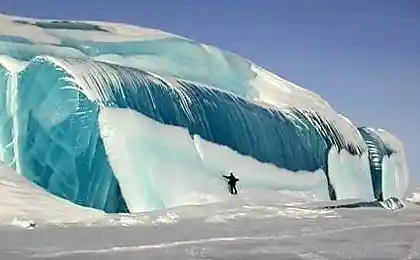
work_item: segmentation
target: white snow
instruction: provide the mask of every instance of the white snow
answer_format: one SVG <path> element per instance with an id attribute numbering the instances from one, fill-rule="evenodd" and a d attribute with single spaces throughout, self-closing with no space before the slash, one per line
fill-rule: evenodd
<path id="1" fill-rule="evenodd" d="M 26 62 L 18 60 L 6 55 L 0 55 L 0 65 L 4 67 L 9 73 L 17 73 L 23 69 L 27 66 L 28 62 Z"/>
<path id="2" fill-rule="evenodd" d="M 103 217 L 103 213 L 95 210 L 80 207 L 50 194 L 21 176 L 14 170 L 0 163 L 0 223 L 8 225 L 28 226 L 32 223 L 86 223 L 96 221 Z"/>
<path id="3" fill-rule="evenodd" d="M 322 115 L 335 125 L 343 135 L 347 142 L 353 142 L 361 147 L 365 147 L 365 144 L 360 134 L 354 125 L 347 118 L 342 115 L 337 113 L 330 105 L 317 94 L 301 87 L 278 76 L 254 64 L 251 69 L 256 73 L 256 76 L 250 83 L 256 91 L 256 96 L 252 93 L 248 98 L 261 105 L 268 107 L 280 108 L 293 106 L 300 109 L 311 110 L 316 112 Z"/>
<path id="4" fill-rule="evenodd" d="M 299 206 L 289 206 L 281 201 L 285 196 L 268 192 L 250 193 L 246 192 L 240 198 L 216 205 L 183 207 L 164 212 L 149 213 L 144 215 L 126 214 L 108 216 L 113 224 L 81 225 L 36 225 L 28 232 L 29 221 L 21 221 L 14 226 L 0 224 L 0 258 L 13 260 L 24 259 L 185 259 L 415 259 L 419 258 L 420 236 L 419 207 L 409 206 L 398 213 L 388 212 L 378 208 L 369 209 L 329 210 L 305 208 L 303 204 Z M 35 200 L 18 200 L 14 205 L 21 204 L 22 208 L 27 207 L 30 203 L 44 198 L 36 195 Z M 61 211 L 49 211 L 48 218 L 55 219 Z M 31 215 L 35 218 L 43 211 L 33 211 Z M 21 189 L 34 194 L 31 189 L 23 185 Z M 71 205 L 76 212 L 80 210 L 77 206 Z M 50 204 L 64 204 L 64 200 Z M 0 200 L 0 206 L 4 206 L 5 200 Z M 19 196 L 18 192 L 14 190 L 14 196 Z M 81 208 L 85 213 L 89 210 Z"/>
<path id="5" fill-rule="evenodd" d="M 23 34 L 28 41 L 40 42 L 38 43 L 59 44 L 60 40 L 53 36 L 49 34 L 44 30 L 35 26 L 23 24 L 14 23 L 11 19 L 17 18 L 21 19 L 17 17 L 0 14 L 0 19 L 1 31 L 3 35 L 15 36 L 22 37 Z"/>
<path id="6" fill-rule="evenodd" d="M 1 33 L 5 35 L 24 37 L 28 40 L 35 43 L 54 44 L 60 44 L 62 39 L 76 39 L 82 41 L 114 42 L 133 41 L 137 41 L 151 39 L 157 39 L 170 37 L 175 38 L 183 38 L 179 36 L 158 30 L 119 23 L 92 21 L 77 21 L 80 22 L 98 26 L 107 31 L 87 31 L 67 29 L 46 29 L 35 26 L 31 24 L 21 24 L 13 22 L 13 20 L 18 20 L 31 22 L 35 22 L 39 20 L 22 17 L 12 16 L 0 14 Z M 58 21 L 56 20 L 44 19 L 43 21 Z"/>
<path id="7" fill-rule="evenodd" d="M 407 200 L 415 203 L 420 203 L 420 193 L 414 193 L 413 192 L 412 197 L 407 198 Z"/>
<path id="8" fill-rule="evenodd" d="M 256 74 L 256 78 L 251 83 L 258 92 L 257 99 L 276 106 L 289 105 L 293 105 L 299 108 L 323 111 L 331 109 L 328 103 L 315 93 L 305 89 L 274 74 L 254 64 L 252 68 Z"/>

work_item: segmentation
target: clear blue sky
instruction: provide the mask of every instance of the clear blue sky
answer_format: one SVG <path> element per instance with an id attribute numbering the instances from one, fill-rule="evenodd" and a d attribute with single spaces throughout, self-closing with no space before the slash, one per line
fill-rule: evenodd
<path id="1" fill-rule="evenodd" d="M 416 182 L 420 182 L 420 140 L 419 136 L 420 122 L 420 0 L 354 0 L 348 1 L 326 0 L 263 0 L 259 1 L 219 0 L 196 1 L 192 0 L 154 0 L 146 1 L 124 0 L 113 1 L 99 0 L 75 0 L 67 1 L 45 0 L 1 0 L 0 12 L 9 14 L 42 18 L 116 21 L 165 30 L 228 50 L 246 57 L 277 74 L 320 94 L 338 111 L 343 113 L 358 125 L 365 125 L 387 129 L 402 139 L 405 145 L 411 173 Z"/>

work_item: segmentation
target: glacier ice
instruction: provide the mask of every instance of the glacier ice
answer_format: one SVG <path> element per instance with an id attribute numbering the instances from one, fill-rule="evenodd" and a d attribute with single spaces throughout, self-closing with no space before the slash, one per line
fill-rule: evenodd
<path id="1" fill-rule="evenodd" d="M 62 21 L 40 20 L 0 15 L 0 124 L 0 145 L 1 159 L 20 174 L 52 193 L 78 204 L 111 212 L 144 211 L 190 204 L 210 203 L 223 199 L 226 191 L 221 175 L 232 169 L 239 177 L 242 188 L 300 191 L 310 194 L 316 199 L 340 199 L 355 198 L 370 200 L 404 196 L 408 185 L 408 171 L 401 142 L 384 130 L 354 126 L 347 118 L 337 113 L 318 95 L 283 79 L 239 56 L 165 32 L 128 25 L 102 22 Z"/>

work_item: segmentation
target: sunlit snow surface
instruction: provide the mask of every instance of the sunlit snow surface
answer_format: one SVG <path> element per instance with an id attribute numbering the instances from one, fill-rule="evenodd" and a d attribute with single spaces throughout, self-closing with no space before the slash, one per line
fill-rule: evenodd
<path id="1" fill-rule="evenodd" d="M 25 259 L 161 259 L 323 259 L 419 259 L 420 231 L 419 206 L 414 203 L 420 202 L 418 190 L 414 190 L 401 211 L 393 212 L 378 208 L 336 209 L 332 210 L 319 208 L 322 202 L 315 204 L 307 203 L 305 198 L 284 193 L 265 191 L 243 191 L 240 196 L 233 196 L 221 203 L 180 207 L 168 210 L 134 214 L 105 214 L 96 210 L 80 207 L 49 194 L 17 174 L 14 170 L 0 166 L 0 259 L 16 260 Z"/>
<path id="2" fill-rule="evenodd" d="M 239 56 L 165 32 L 128 25 L 98 22 L 36 20 L 0 15 L 0 145 L 1 159 L 20 174 L 53 194 L 77 204 L 110 212 L 139 212 L 163 209 L 179 206 L 219 203 L 230 199 L 222 175 L 232 170 L 240 179 L 241 195 L 249 191 L 287 192 L 309 201 L 319 200 L 356 199 L 368 201 L 391 197 L 404 197 L 408 184 L 408 173 L 402 144 L 390 134 L 383 130 L 356 127 L 345 117 L 337 113 L 318 95 L 284 80 Z"/>

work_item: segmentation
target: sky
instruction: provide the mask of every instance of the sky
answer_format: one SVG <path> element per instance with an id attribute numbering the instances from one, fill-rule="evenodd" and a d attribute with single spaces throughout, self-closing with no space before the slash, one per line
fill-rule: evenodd
<path id="1" fill-rule="evenodd" d="M 185 0 L 170 1 L 164 0 L 137 1 L 133 0 L 106 1 L 102 0 L 78 0 L 66 1 L 44 0 L 31 1 L 27 0 L 0 0 L 0 12 L 8 14 L 41 18 L 83 20 L 98 20 L 120 22 L 164 30 L 230 51 L 245 57 L 284 78 L 321 95 L 337 111 L 342 113 L 358 126 L 369 126 L 388 130 L 402 140 L 404 144 L 413 182 L 420 183 L 420 115 L 420 0 L 357 0 L 347 1 L 325 0 L 262 0 L 258 1 L 220 0 L 203 1 Z"/>

